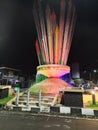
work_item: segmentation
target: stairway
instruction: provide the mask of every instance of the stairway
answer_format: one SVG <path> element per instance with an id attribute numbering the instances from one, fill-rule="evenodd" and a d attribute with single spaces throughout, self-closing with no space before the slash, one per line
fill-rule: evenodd
<path id="1" fill-rule="evenodd" d="M 40 101 L 39 99 L 39 95 L 31 94 L 30 93 L 29 100 L 28 102 L 28 97 L 27 93 L 23 93 L 25 94 L 19 96 L 18 102 L 18 106 L 21 107 L 28 107 L 26 106 L 33 107 L 47 107 L 54 106 L 56 104 L 57 100 L 57 95 L 52 96 L 41 94 Z M 16 106 L 16 98 L 9 104 L 12 106 Z"/>

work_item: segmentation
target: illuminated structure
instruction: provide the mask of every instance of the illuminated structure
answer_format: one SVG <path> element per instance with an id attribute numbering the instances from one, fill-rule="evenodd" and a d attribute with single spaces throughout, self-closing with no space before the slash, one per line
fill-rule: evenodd
<path id="1" fill-rule="evenodd" d="M 38 2 L 34 4 L 34 15 L 35 23 L 37 31 L 38 36 L 38 40 L 36 40 L 36 48 L 38 59 L 40 65 L 37 68 L 37 75 L 43 75 L 47 77 L 47 79 L 34 85 L 32 88 L 33 89 L 35 88 L 42 89 L 45 83 L 46 86 L 44 87 L 46 87 L 43 91 L 44 93 L 46 88 L 46 94 L 47 93 L 50 92 L 50 89 L 48 91 L 48 87 L 55 91 L 51 91 L 51 92 L 56 93 L 65 88 L 65 90 L 68 86 L 68 88 L 72 87 L 64 81 L 61 80 L 60 77 L 68 73 L 70 73 L 70 67 L 66 65 L 67 63 L 69 53 L 72 39 L 74 29 L 75 19 L 75 8 L 71 0 L 67 1 L 65 0 L 61 0 L 60 5 L 60 11 L 59 18 L 56 17 L 56 14 L 54 10 L 50 10 L 50 8 L 48 5 L 43 13 L 41 5 L 42 3 L 42 1 L 38 1 Z M 57 82 L 59 79 L 59 85 L 58 82 Z M 45 81 L 46 82 L 48 83 L 46 85 Z M 63 82 L 65 83 L 62 84 L 62 81 Z M 61 86 L 59 86 L 60 84 L 61 83 Z M 52 78 L 52 82 L 51 80 Z"/>

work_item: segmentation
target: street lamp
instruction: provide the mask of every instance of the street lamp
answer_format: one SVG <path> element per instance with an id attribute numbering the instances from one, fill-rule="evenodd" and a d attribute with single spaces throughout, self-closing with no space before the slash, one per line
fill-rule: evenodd
<path id="1" fill-rule="evenodd" d="M 94 73 L 98 72 L 96 71 L 98 70 L 93 70 Z"/>

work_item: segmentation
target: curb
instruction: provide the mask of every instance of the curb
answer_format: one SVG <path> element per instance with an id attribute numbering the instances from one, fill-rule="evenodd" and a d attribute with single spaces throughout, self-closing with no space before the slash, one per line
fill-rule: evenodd
<path id="1" fill-rule="evenodd" d="M 51 106 L 50 110 L 50 114 L 52 112 L 58 112 L 60 114 L 67 114 L 77 116 L 85 116 L 98 117 L 98 110 L 89 109 L 85 108 L 81 108 L 71 107 L 56 107 L 52 108 Z"/>
<path id="2" fill-rule="evenodd" d="M 98 110 L 89 109 L 85 108 L 68 107 L 64 106 L 57 107 L 53 106 L 49 107 L 28 107 L 30 106 L 24 107 L 20 107 L 16 106 L 12 107 L 13 106 L 7 107 L 9 106 L 0 105 L 0 110 L 7 110 L 18 111 L 22 111 L 20 112 L 25 111 L 26 111 L 34 113 L 44 113 L 57 114 L 61 114 L 62 116 L 62 114 L 66 115 L 79 116 L 83 116 L 94 117 L 98 117 Z"/>

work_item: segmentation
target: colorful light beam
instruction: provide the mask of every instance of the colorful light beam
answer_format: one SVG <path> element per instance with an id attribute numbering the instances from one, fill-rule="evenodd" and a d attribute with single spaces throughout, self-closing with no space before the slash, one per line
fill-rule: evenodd
<path id="1" fill-rule="evenodd" d="M 57 20 L 55 11 L 50 9 L 49 5 L 48 4 L 46 8 L 44 13 L 41 6 L 41 2 L 39 1 L 34 4 L 34 12 L 33 10 L 34 15 L 35 23 L 37 31 L 38 37 L 38 41 L 36 47 L 37 47 L 36 51 L 40 50 L 41 55 L 42 59 L 39 58 L 39 64 L 43 65 L 48 64 L 59 64 L 66 65 L 67 63 L 69 53 L 72 39 L 73 35 L 74 26 L 75 22 L 75 9 L 73 5 L 72 0 L 66 1 L 68 0 L 61 0 L 60 9 L 60 14 L 59 21 Z M 37 52 L 38 55 L 40 54 Z M 44 15 L 45 13 L 45 17 Z"/>

